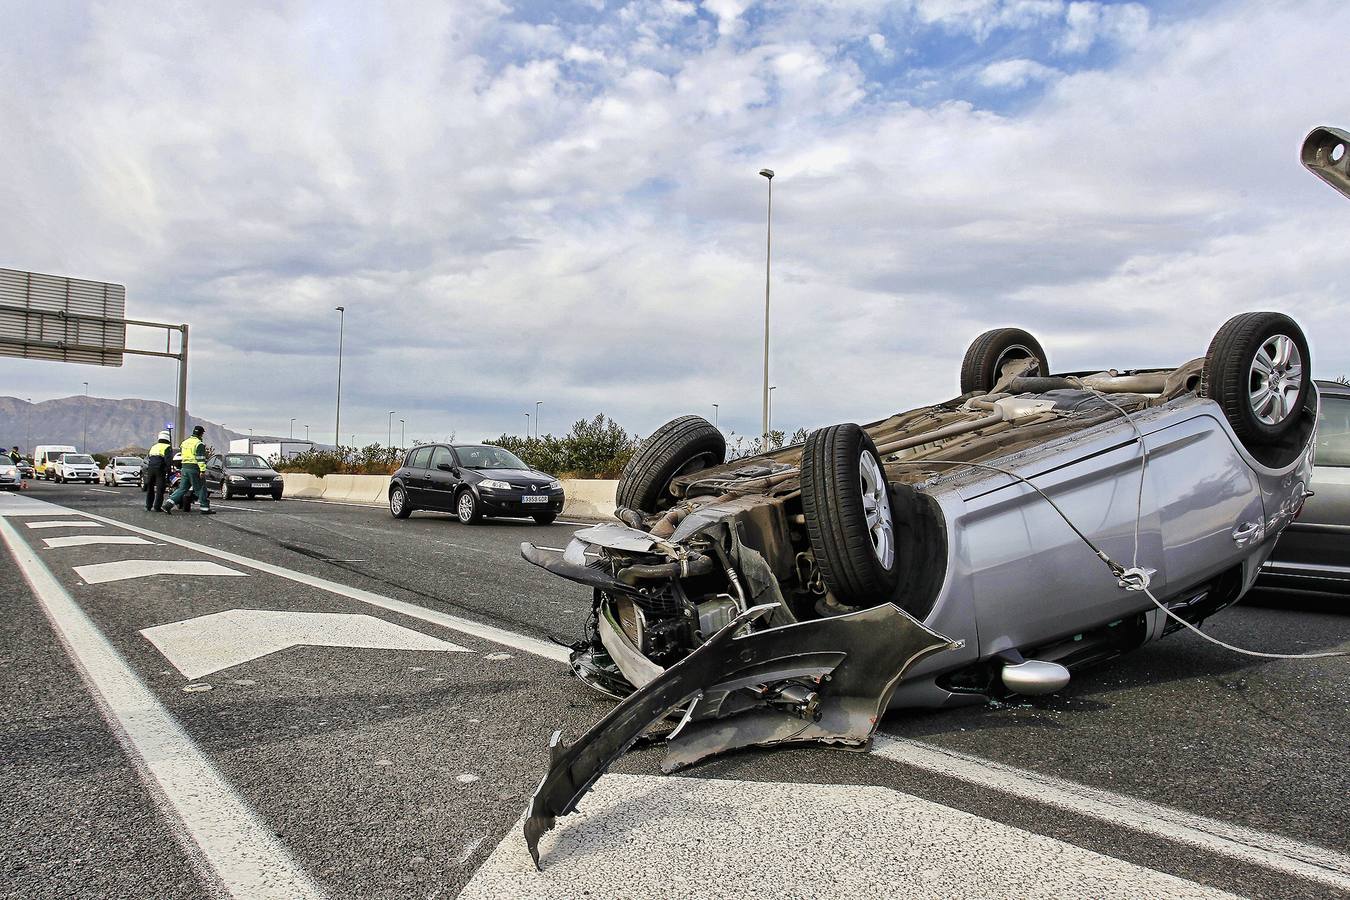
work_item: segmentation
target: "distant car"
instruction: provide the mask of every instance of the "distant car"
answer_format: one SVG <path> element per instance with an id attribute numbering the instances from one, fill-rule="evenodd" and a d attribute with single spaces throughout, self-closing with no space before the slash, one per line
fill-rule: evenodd
<path id="1" fill-rule="evenodd" d="M 34 479 L 36 474 L 33 464 L 25 459 L 21 459 L 17 466 L 21 479 Z"/>
<path id="2" fill-rule="evenodd" d="M 1320 403 L 1311 487 L 1314 493 L 1306 502 L 1298 518 L 1287 527 L 1277 543 L 1269 560 L 1263 565 L 1257 587 L 1283 591 L 1350 595 L 1350 384 L 1318 380 Z"/>
<path id="3" fill-rule="evenodd" d="M 228 453 L 214 455 L 208 460 L 204 479 L 208 490 L 217 491 L 223 499 L 230 500 L 237 496 L 248 497 L 269 496 L 275 501 L 282 499 L 284 488 L 283 477 L 258 455 L 246 453 Z"/>
<path id="4" fill-rule="evenodd" d="M 402 466 L 392 477 L 389 492 L 389 507 L 394 518 L 405 519 L 415 510 L 437 510 L 451 512 L 464 524 L 477 523 L 482 517 L 531 517 L 539 524 L 551 524 L 561 512 L 565 498 L 561 482 L 551 475 L 532 469 L 508 450 L 490 445 L 456 445 L 436 444 L 416 447 L 409 451 Z"/>
<path id="5" fill-rule="evenodd" d="M 21 476 L 17 466 L 16 466 L 7 458 L 0 457 L 0 489 L 13 490 L 18 490 L 21 486 Z"/>
<path id="6" fill-rule="evenodd" d="M 82 482 L 93 484 L 99 480 L 100 475 L 98 467 L 93 458 L 87 454 L 66 452 L 61 454 L 54 464 L 48 463 L 48 471 L 55 470 L 55 478 L 59 483 Z"/>
<path id="7" fill-rule="evenodd" d="M 110 458 L 108 463 L 100 470 L 100 478 L 105 485 L 112 486 L 139 484 L 141 479 L 141 470 L 144 465 L 144 460 L 139 457 L 130 456 Z"/>

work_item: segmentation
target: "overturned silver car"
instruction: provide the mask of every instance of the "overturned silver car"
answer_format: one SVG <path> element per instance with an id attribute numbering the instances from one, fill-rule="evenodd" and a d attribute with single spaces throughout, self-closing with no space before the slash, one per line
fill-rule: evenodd
<path id="1" fill-rule="evenodd" d="M 667 771 L 732 748 L 802 741 L 864 747 L 887 706 L 944 706 L 1057 691 L 1078 667 L 1103 661 L 1201 621 L 1233 603 L 1248 589 L 1282 529 L 1297 515 L 1307 495 L 1317 403 L 1306 339 L 1296 322 L 1279 312 L 1236 315 L 1217 332 L 1205 356 L 1171 369 L 1053 373 L 1042 345 L 1022 329 L 1000 328 L 978 336 L 963 358 L 960 397 L 865 424 L 819 428 L 801 444 L 726 464 L 722 433 L 700 416 L 684 416 L 661 427 L 637 450 L 618 487 L 619 522 L 581 530 L 563 552 L 522 544 L 526 560 L 594 590 L 588 640 L 573 649 L 572 668 L 586 684 L 622 700 L 610 715 L 569 746 L 555 736 L 553 764 L 533 802 L 526 830 L 531 846 L 620 753 L 668 716 Z"/>

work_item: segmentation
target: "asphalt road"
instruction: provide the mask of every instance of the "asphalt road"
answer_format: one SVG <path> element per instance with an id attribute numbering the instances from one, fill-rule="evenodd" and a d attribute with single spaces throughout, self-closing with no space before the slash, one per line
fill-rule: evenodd
<path id="1" fill-rule="evenodd" d="M 669 778 L 659 776 L 659 749 L 630 752 L 545 842 L 545 873 L 523 864 L 517 822 L 543 770 L 553 729 L 574 738 L 611 707 L 570 676 L 555 647 L 578 638 L 589 595 L 520 561 L 520 541 L 563 547 L 575 525 L 492 522 L 468 528 L 437 514 L 396 521 L 379 509 L 300 501 L 217 502 L 217 516 L 147 514 L 137 490 L 39 484 L 19 499 L 0 497 L 11 549 L 0 555 L 0 595 L 9 599 L 0 629 L 0 793 L 4 807 L 0 883 L 6 896 L 215 896 L 232 888 L 212 874 L 211 851 L 255 847 L 273 894 L 349 897 L 766 895 L 1091 896 L 1350 896 L 1350 790 L 1350 661 L 1264 661 L 1236 656 L 1184 633 L 1076 677 L 1062 694 L 1032 702 L 887 716 L 875 753 L 795 749 L 734 754 Z M 1298 653 L 1350 645 L 1350 610 L 1242 603 L 1205 626 L 1237 645 Z M 87 686 L 100 640 L 111 647 L 112 702 Z M 51 572 L 46 594 L 29 587 L 35 565 Z M 178 747 L 201 767 L 176 771 Z M 187 566 L 176 574 L 152 574 L 169 561 Z M 113 728 L 123 701 L 132 725 Z M 81 535 L 119 543 L 70 542 Z"/>

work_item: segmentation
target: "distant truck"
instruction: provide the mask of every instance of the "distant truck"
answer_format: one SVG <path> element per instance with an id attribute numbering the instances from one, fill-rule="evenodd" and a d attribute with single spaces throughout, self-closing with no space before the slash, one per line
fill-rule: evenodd
<path id="1" fill-rule="evenodd" d="M 57 474 L 55 464 L 63 453 L 73 453 L 78 452 L 76 447 L 69 445 L 39 445 L 34 448 L 34 460 L 36 477 L 48 480 L 55 480 Z"/>
<path id="2" fill-rule="evenodd" d="M 285 460 L 313 450 L 314 446 L 313 441 L 301 440 L 292 440 L 264 442 L 248 438 L 230 440 L 229 453 L 253 453 L 268 461 Z"/>

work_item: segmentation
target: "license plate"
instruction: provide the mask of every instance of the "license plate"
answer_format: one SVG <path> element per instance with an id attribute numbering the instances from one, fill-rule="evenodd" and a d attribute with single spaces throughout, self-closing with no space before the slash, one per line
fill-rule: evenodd
<path id="1" fill-rule="evenodd" d="M 524 504 L 546 504 L 549 499 L 546 495 L 536 495 L 527 494 L 522 496 L 521 501 Z"/>

